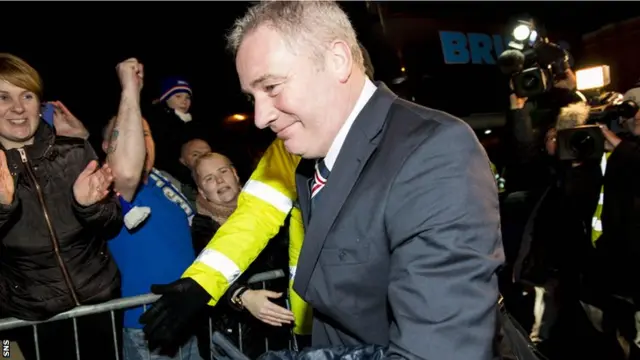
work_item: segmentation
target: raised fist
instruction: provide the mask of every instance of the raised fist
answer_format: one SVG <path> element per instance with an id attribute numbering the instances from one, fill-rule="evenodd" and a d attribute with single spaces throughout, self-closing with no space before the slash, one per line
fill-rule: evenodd
<path id="1" fill-rule="evenodd" d="M 139 92 L 142 88 L 143 84 L 143 78 L 144 74 L 143 70 L 143 66 L 138 60 L 134 58 L 130 58 L 118 64 L 116 68 L 119 79 L 123 90 L 130 90 Z"/>

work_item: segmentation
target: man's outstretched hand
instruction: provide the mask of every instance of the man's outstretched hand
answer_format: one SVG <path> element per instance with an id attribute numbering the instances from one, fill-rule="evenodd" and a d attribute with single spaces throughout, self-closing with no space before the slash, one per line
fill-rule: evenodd
<path id="1" fill-rule="evenodd" d="M 195 317 L 207 304 L 211 300 L 211 296 L 196 282 L 190 278 L 184 278 L 165 285 L 152 285 L 151 290 L 154 294 L 163 295 L 138 319 L 144 326 L 143 330 L 148 341 L 149 349 L 153 351 L 158 348 L 181 346 L 180 341 L 188 339 L 182 337 Z"/>

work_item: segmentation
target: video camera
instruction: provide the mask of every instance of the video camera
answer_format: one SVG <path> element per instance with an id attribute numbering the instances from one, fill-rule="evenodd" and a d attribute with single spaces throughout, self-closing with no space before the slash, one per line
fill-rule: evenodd
<path id="1" fill-rule="evenodd" d="M 601 124 L 605 125 L 614 132 L 618 131 L 622 121 L 634 117 L 638 111 L 638 106 L 633 100 L 623 100 L 623 96 L 621 93 L 613 92 L 605 92 L 590 101 L 591 109 L 590 115 L 587 124 Z"/>
<path id="2" fill-rule="evenodd" d="M 622 94 L 615 92 L 605 92 L 601 90 L 610 83 L 609 66 L 599 66 L 576 71 L 577 88 L 588 95 L 588 103 L 578 103 L 562 108 L 556 125 L 557 135 L 557 153 L 560 160 L 582 161 L 587 160 L 599 160 L 603 156 L 605 139 L 600 126 L 605 125 L 614 132 L 624 131 L 621 125 L 626 120 L 634 117 L 639 109 L 637 104 L 631 100 L 624 101 Z"/>
<path id="3" fill-rule="evenodd" d="M 504 74 L 511 76 L 515 94 L 520 98 L 530 98 L 548 91 L 552 88 L 555 81 L 566 79 L 566 70 L 570 68 L 569 61 L 569 53 L 558 45 L 551 42 L 546 37 L 542 36 L 536 31 L 532 22 L 524 21 L 519 21 L 512 34 L 514 39 L 507 45 L 511 48 L 505 51 L 498 57 L 498 65 Z"/>

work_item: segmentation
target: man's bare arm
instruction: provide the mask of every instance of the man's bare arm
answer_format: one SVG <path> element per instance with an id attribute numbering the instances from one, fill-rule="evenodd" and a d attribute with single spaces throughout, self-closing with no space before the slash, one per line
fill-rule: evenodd
<path id="1" fill-rule="evenodd" d="M 107 151 L 107 161 L 113 172 L 115 180 L 115 188 L 127 201 L 131 201 L 140 182 L 143 170 L 146 154 L 141 111 L 140 106 L 140 89 L 123 86 L 119 108 L 110 136 L 110 142 Z M 121 78 L 131 74 L 120 74 Z"/>

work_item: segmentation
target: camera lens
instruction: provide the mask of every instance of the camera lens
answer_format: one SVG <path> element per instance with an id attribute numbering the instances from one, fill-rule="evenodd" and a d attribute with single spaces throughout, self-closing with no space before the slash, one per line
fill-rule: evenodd
<path id="1" fill-rule="evenodd" d="M 569 145 L 574 152 L 578 158 L 585 158 L 592 154 L 595 151 L 596 147 L 595 139 L 586 131 L 578 131 L 572 135 L 569 141 Z"/>
<path id="2" fill-rule="evenodd" d="M 638 106 L 634 101 L 628 100 L 627 100 L 617 106 L 617 110 L 618 115 L 624 118 L 631 118 L 635 117 L 635 116 L 638 111 Z"/>

